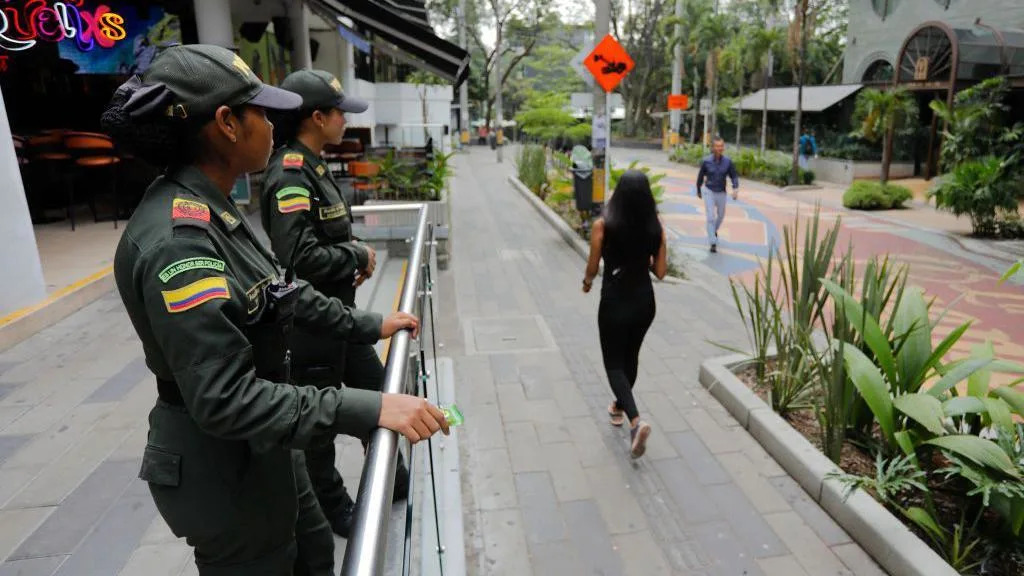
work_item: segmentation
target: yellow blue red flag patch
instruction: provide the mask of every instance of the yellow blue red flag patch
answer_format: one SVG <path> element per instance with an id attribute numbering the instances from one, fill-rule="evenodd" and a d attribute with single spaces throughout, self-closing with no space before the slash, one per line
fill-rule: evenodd
<path id="1" fill-rule="evenodd" d="M 167 311 L 171 313 L 180 313 L 191 309 L 211 300 L 218 299 L 230 299 L 227 281 L 225 277 L 220 276 L 205 278 L 191 283 L 179 289 L 161 292 Z"/>

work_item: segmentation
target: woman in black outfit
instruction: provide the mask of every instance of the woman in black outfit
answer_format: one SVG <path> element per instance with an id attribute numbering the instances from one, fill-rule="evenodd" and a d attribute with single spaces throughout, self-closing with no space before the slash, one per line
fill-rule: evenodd
<path id="1" fill-rule="evenodd" d="M 632 392 L 638 373 L 638 359 L 643 339 L 655 316 L 654 293 L 649 271 L 662 280 L 667 272 L 667 250 L 664 230 L 658 217 L 656 205 L 646 174 L 631 169 L 623 174 L 601 217 L 592 226 L 590 252 L 582 290 L 588 293 L 598 272 L 600 260 L 604 259 L 604 274 L 598 318 L 602 354 L 607 376 L 615 398 L 608 410 L 612 426 L 621 426 L 624 422 L 623 413 L 629 418 L 631 437 L 631 456 L 636 459 L 644 454 L 651 427 L 641 420 Z"/>

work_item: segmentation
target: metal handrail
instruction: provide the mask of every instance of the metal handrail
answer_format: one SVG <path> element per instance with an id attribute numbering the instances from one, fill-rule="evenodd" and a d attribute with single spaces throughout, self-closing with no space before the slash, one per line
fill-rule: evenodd
<path id="1" fill-rule="evenodd" d="M 382 573 L 386 557 L 387 531 L 391 509 L 398 443 L 398 433 L 379 427 L 371 434 L 360 482 L 354 519 L 343 561 L 342 575 L 351 576 L 376 576 Z M 428 213 L 426 203 L 356 207 L 352 210 L 354 214 L 419 210 L 418 222 L 405 275 L 398 311 L 412 313 L 417 302 L 426 243 Z M 410 353 L 411 333 L 404 330 L 392 336 L 385 367 L 384 393 L 405 393 Z"/>

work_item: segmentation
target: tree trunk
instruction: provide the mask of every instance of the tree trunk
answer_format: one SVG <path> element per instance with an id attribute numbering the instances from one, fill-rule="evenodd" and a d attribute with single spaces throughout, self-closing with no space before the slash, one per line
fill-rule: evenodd
<path id="1" fill-rule="evenodd" d="M 801 0 L 799 17 L 800 33 L 798 64 L 798 94 L 794 125 L 794 136 L 790 182 L 791 186 L 799 182 L 799 139 L 801 134 L 802 112 L 802 98 L 805 75 L 805 67 L 807 36 L 807 22 L 808 0 Z"/>
<path id="2" fill-rule="evenodd" d="M 883 139 L 883 150 L 881 176 L 880 180 L 883 185 L 887 183 L 889 179 L 894 130 L 892 126 L 889 126 Z"/>
<path id="3" fill-rule="evenodd" d="M 696 138 L 697 118 L 699 111 L 699 107 L 698 105 L 700 100 L 699 83 L 697 72 L 697 67 L 695 64 L 693 70 L 694 92 L 694 102 L 692 106 L 692 112 L 690 137 L 691 143 L 694 143 Z"/>
<path id="4" fill-rule="evenodd" d="M 764 155 L 766 149 L 768 120 L 768 112 L 767 108 L 768 96 L 768 82 L 771 58 L 769 54 L 769 66 L 765 67 L 762 85 L 764 92 L 764 97 L 762 117 L 762 122 L 760 148 L 762 156 Z"/>
<path id="5" fill-rule="evenodd" d="M 739 151 L 741 144 L 741 137 L 743 114 L 742 102 L 743 98 L 743 89 L 744 85 L 743 76 L 741 74 L 739 80 L 739 100 L 737 104 L 738 108 L 737 107 L 736 146 L 736 151 Z"/>

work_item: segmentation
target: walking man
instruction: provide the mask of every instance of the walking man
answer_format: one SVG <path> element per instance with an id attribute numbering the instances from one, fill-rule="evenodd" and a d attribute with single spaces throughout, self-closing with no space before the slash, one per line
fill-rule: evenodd
<path id="1" fill-rule="evenodd" d="M 721 137 L 716 137 L 713 141 L 711 155 L 704 158 L 700 167 L 696 184 L 697 197 L 705 199 L 707 231 L 711 252 L 717 252 L 718 231 L 725 217 L 727 199 L 726 190 L 726 178 L 731 178 L 734 201 L 738 198 L 739 181 L 735 167 L 730 158 L 724 155 L 725 143 Z"/>

